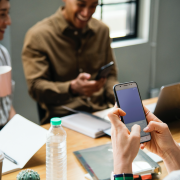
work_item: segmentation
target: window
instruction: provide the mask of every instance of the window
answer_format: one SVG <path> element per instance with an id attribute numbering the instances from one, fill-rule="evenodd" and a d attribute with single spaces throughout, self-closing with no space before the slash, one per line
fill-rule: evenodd
<path id="1" fill-rule="evenodd" d="M 109 26 L 110 30 L 110 37 L 115 41 L 119 40 L 124 39 L 134 38 L 137 37 L 137 27 L 139 0 L 99 0 L 99 5 L 98 5 L 94 14 L 93 17 L 102 21 Z"/>

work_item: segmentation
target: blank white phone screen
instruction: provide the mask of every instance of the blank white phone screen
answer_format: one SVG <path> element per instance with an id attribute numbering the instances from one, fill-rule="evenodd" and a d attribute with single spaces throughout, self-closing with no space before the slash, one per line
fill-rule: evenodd
<path id="1" fill-rule="evenodd" d="M 141 126 L 141 137 L 145 136 L 150 135 L 150 133 L 146 133 L 142 130 L 147 126 L 147 123 L 143 109 L 139 95 L 137 87 L 133 87 L 133 88 L 124 89 L 116 91 L 117 93 L 118 98 L 119 102 L 120 108 L 126 112 L 126 115 L 123 117 L 124 121 L 124 122 L 129 130 L 130 131 L 131 131 L 131 127 L 135 124 L 137 124 Z"/>

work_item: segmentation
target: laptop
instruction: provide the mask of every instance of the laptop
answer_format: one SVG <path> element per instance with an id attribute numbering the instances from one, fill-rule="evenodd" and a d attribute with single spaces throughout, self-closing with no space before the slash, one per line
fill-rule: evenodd
<path id="1" fill-rule="evenodd" d="M 158 99 L 157 104 L 155 104 L 149 105 L 149 106 L 150 111 L 154 113 L 158 118 L 164 122 L 168 123 L 175 120 L 180 120 L 180 83 L 174 83 L 176 84 L 165 85 L 167 86 L 162 86 L 160 92 Z M 153 111 L 153 106 L 155 107 Z M 146 106 L 147 107 L 148 109 L 148 106 Z"/>

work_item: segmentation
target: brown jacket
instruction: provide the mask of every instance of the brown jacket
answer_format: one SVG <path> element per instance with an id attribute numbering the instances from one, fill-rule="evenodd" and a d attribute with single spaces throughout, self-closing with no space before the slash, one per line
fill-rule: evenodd
<path id="1" fill-rule="evenodd" d="M 69 112 L 60 106 L 64 105 L 74 109 L 87 111 L 90 112 L 101 110 L 107 108 L 109 103 L 114 104 L 113 85 L 117 83 L 117 72 L 115 66 L 110 74 L 104 87 L 100 91 L 93 94 L 92 97 L 88 98 L 84 96 L 73 96 L 69 90 L 70 82 L 77 77 L 79 73 L 84 72 L 91 74 L 93 80 L 101 67 L 114 59 L 110 45 L 109 31 L 108 27 L 98 20 L 92 18 L 88 23 L 87 27 L 80 31 L 78 31 L 71 26 L 64 18 L 60 9 L 55 14 L 39 22 L 30 29 L 27 33 L 25 39 L 22 53 L 22 57 L 25 75 L 27 81 L 29 93 L 47 112 L 45 117 L 42 122 L 49 122 L 49 118 L 55 116 L 63 116 L 68 114 Z"/>

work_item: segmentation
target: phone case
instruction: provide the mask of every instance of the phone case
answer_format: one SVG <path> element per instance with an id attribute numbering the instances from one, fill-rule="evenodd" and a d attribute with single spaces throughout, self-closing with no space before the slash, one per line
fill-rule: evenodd
<path id="1" fill-rule="evenodd" d="M 95 80 L 99 80 L 101 78 L 106 78 L 110 72 L 112 67 L 114 64 L 114 63 L 112 60 L 111 62 L 102 67 L 101 68 L 98 73 L 95 79 Z"/>
<path id="2" fill-rule="evenodd" d="M 116 91 L 115 87 L 116 89 L 116 86 L 127 84 L 131 83 L 135 83 L 137 87 L 138 91 L 142 106 L 143 106 L 141 97 L 137 83 L 133 81 L 129 81 L 131 82 L 120 83 L 113 86 L 113 89 L 115 97 L 116 102 L 118 107 L 121 108 L 119 103 Z M 121 119 L 124 124 L 124 120 L 122 116 L 121 115 Z M 147 141 L 143 141 L 143 143 L 146 142 L 150 141 L 152 139 L 150 138 L 151 139 Z M 146 118 L 145 112 L 144 111 L 144 107 L 143 110 L 145 117 Z M 146 120 L 146 121 L 148 125 L 147 118 Z M 150 136 L 151 138 L 151 135 Z"/>

